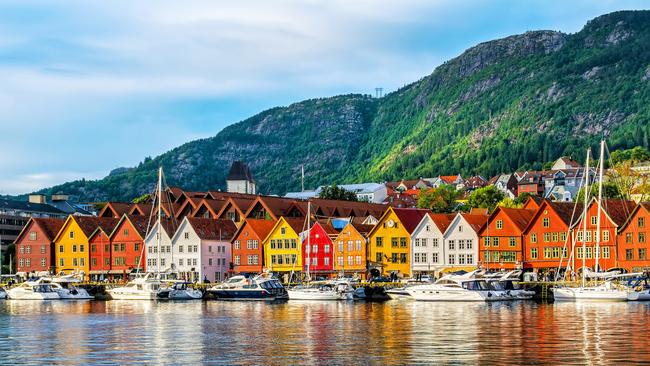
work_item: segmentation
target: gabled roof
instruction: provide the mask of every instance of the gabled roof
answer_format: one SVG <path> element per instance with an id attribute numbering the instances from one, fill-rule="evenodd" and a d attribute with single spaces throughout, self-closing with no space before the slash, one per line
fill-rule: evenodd
<path id="1" fill-rule="evenodd" d="M 106 204 L 98 214 L 98 217 L 108 217 L 119 218 L 123 215 L 129 213 L 132 207 L 132 204 L 124 202 L 107 202 Z M 110 211 L 110 216 L 105 216 L 109 213 Z"/>
<path id="2" fill-rule="evenodd" d="M 553 210 L 566 226 L 572 227 L 579 221 L 583 210 L 583 204 L 572 202 L 556 202 L 545 200 L 543 201 L 528 224 L 524 232 L 527 233 L 540 215 L 547 209 Z"/>
<path id="3" fill-rule="evenodd" d="M 178 209 L 178 211 L 175 211 L 175 217 L 178 218 L 183 215 L 183 212 L 189 212 L 189 216 L 198 207 L 203 199 L 203 198 L 194 197 L 190 197 L 183 202 Z"/>
<path id="4" fill-rule="evenodd" d="M 356 222 L 353 219 L 349 224 L 355 228 L 362 236 L 366 237 L 369 232 L 374 228 L 374 225 L 369 225 Z"/>
<path id="5" fill-rule="evenodd" d="M 197 212 L 203 209 L 207 210 L 212 218 L 217 218 L 220 212 L 226 204 L 226 200 L 221 200 L 206 198 L 204 198 L 196 207 L 192 213 L 190 217 L 199 217 Z"/>
<path id="6" fill-rule="evenodd" d="M 131 206 L 131 208 L 127 214 L 132 215 L 140 215 L 147 216 L 151 214 L 152 210 L 153 207 L 151 203 L 137 203 Z"/>
<path id="7" fill-rule="evenodd" d="M 253 182 L 253 178 L 249 168 L 246 164 L 241 161 L 234 161 L 231 167 L 228 175 L 226 180 L 244 180 Z"/>
<path id="8" fill-rule="evenodd" d="M 452 214 L 435 213 L 429 212 L 427 214 L 438 228 L 440 232 L 444 234 L 456 215 Z"/>
<path id="9" fill-rule="evenodd" d="M 258 219 L 246 219 L 233 236 L 233 239 L 238 236 L 240 232 L 246 228 L 252 230 L 262 241 L 266 238 L 274 227 L 277 222 L 272 220 Z"/>
<path id="10" fill-rule="evenodd" d="M 454 175 L 442 176 L 443 175 L 439 176 L 440 180 L 447 184 L 453 184 L 458 178 L 459 180 L 460 175 Z"/>
<path id="11" fill-rule="evenodd" d="M 602 206 L 603 210 L 610 219 L 616 226 L 620 226 L 625 223 L 637 204 L 633 201 L 608 199 L 610 200 L 602 200 Z M 597 202 L 594 198 L 590 204 L 590 206 L 596 202 Z"/>
<path id="12" fill-rule="evenodd" d="M 523 232 L 528 225 L 532 219 L 537 210 L 526 209 L 520 208 L 509 208 L 498 206 L 490 216 L 487 223 L 491 223 L 498 214 L 501 213 L 509 219 L 519 231 Z M 487 226 L 488 225 L 485 225 L 480 229 L 479 236 Z"/>
<path id="13" fill-rule="evenodd" d="M 30 224 L 36 225 L 41 228 L 47 239 L 52 242 L 64 224 L 66 220 L 57 218 L 30 218 L 27 224 L 23 227 L 21 231 L 14 241 L 14 243 L 19 242 L 22 236 L 27 232 L 27 228 L 30 227 Z"/>
<path id="14" fill-rule="evenodd" d="M 306 224 L 306 220 L 297 218 L 290 218 L 280 217 L 275 223 L 273 227 L 266 236 L 263 241 L 267 240 L 273 231 L 285 221 L 289 227 L 290 226 L 294 232 L 298 235 L 305 230 Z"/>
<path id="15" fill-rule="evenodd" d="M 223 219 L 201 218 L 194 218 L 186 217 L 185 219 L 202 241 L 203 240 L 212 240 L 231 241 L 237 231 L 237 227 L 232 220 Z"/>
<path id="16" fill-rule="evenodd" d="M 627 227 L 632 220 L 633 218 L 640 209 L 643 209 L 647 211 L 645 212 L 650 212 L 650 202 L 639 202 L 632 212 L 630 214 L 628 218 L 619 229 L 619 233 L 620 232 L 627 228 Z"/>
<path id="17" fill-rule="evenodd" d="M 274 220 L 278 220 L 279 218 L 288 214 L 290 208 L 294 206 L 294 201 L 295 200 L 281 197 L 265 196 L 258 196 L 256 200 L 250 204 L 249 209 L 245 213 L 245 217 L 249 217 L 249 216 L 256 206 L 261 205 L 264 209 Z"/>
<path id="18" fill-rule="evenodd" d="M 488 215 L 480 215 L 472 214 L 460 213 L 463 219 L 467 222 L 471 229 L 477 233 L 477 235 L 482 228 L 482 227 L 486 225 L 489 217 Z"/>
<path id="19" fill-rule="evenodd" d="M 424 209 L 412 209 L 396 208 L 392 209 L 402 224 L 409 234 L 412 234 L 413 232 L 424 216 L 431 212 L 430 210 Z"/>
<path id="20" fill-rule="evenodd" d="M 120 219 L 112 231 L 108 232 L 111 240 L 115 234 L 124 221 L 128 221 L 142 239 L 144 240 L 147 234 L 148 225 L 154 226 L 155 222 L 153 219 L 150 223 L 149 216 L 132 215 L 128 215 L 124 214 Z"/>

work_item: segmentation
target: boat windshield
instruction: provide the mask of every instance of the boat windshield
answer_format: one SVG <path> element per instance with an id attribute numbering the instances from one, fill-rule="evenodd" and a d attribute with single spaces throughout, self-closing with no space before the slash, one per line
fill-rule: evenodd
<path id="1" fill-rule="evenodd" d="M 462 283 L 462 287 L 468 290 L 475 291 L 485 291 L 490 289 L 490 288 L 486 281 L 480 280 L 475 280 L 473 281 L 469 281 Z"/>
<path id="2" fill-rule="evenodd" d="M 490 289 L 501 291 L 505 290 L 504 284 L 501 282 L 496 281 L 492 281 L 487 284 L 492 288 Z"/>

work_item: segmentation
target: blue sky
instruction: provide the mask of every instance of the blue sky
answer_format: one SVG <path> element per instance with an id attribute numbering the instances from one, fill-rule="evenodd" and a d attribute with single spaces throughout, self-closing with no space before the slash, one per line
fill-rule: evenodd
<path id="1" fill-rule="evenodd" d="M 650 8 L 646 1 L 385 1 L 381 0 L 285 1 L 55 1 L 5 0 L 0 5 L 0 194 L 23 193 L 75 179 L 104 177 L 112 168 L 135 165 L 146 156 L 155 156 L 192 139 L 212 136 L 226 126 L 268 108 L 311 98 L 347 93 L 372 93 L 378 85 L 388 92 L 429 74 L 435 67 L 477 43 L 531 30 L 548 29 L 571 33 L 580 30 L 587 20 L 611 11 Z"/>

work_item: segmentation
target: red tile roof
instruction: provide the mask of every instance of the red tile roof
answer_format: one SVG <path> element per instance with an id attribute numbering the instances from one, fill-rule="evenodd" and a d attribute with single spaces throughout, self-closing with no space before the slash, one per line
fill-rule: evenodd
<path id="1" fill-rule="evenodd" d="M 248 227 L 255 232 L 258 237 L 262 240 L 266 238 L 277 222 L 272 220 L 256 219 L 246 219 L 244 223 L 240 229 L 244 227 Z"/>
<path id="2" fill-rule="evenodd" d="M 633 201 L 623 200 L 615 200 L 611 199 L 609 200 L 602 200 L 602 206 L 604 211 L 617 226 L 621 226 L 627 219 L 637 204 Z M 595 199 L 592 203 L 596 203 Z"/>
<path id="3" fill-rule="evenodd" d="M 478 234 L 482 227 L 486 225 L 489 217 L 488 215 L 484 215 L 470 214 L 463 213 L 461 215 L 473 230 Z"/>
<path id="4" fill-rule="evenodd" d="M 430 212 L 430 210 L 424 209 L 413 209 L 397 208 L 393 208 L 393 210 L 406 230 L 407 230 L 411 235 L 424 216 Z"/>
<path id="5" fill-rule="evenodd" d="M 108 210 L 111 212 L 110 217 L 119 218 L 130 211 L 133 205 L 133 204 L 122 202 L 107 202 L 98 215 L 100 217 L 104 217 Z"/>
<path id="6" fill-rule="evenodd" d="M 515 224 L 520 231 L 523 231 L 527 226 L 530 221 L 533 217 L 537 210 L 533 210 L 514 208 L 498 207 L 495 213 L 500 210 L 502 212 Z"/>
<path id="7" fill-rule="evenodd" d="M 455 216 L 454 214 L 448 214 L 436 213 L 428 212 L 428 214 L 441 232 L 444 233 L 447 229 L 451 223 Z"/>
<path id="8" fill-rule="evenodd" d="M 23 228 L 14 242 L 18 242 L 23 235 L 26 231 L 25 229 L 29 226 L 31 221 L 35 225 L 39 226 L 45 235 L 47 240 L 51 242 L 53 241 L 58 233 L 65 222 L 65 219 L 53 218 L 31 218 L 28 222 Z"/>
<path id="9" fill-rule="evenodd" d="M 237 230 L 236 226 L 232 220 L 223 219 L 201 218 L 189 218 L 188 216 L 187 220 L 201 240 L 212 240 L 231 241 L 234 235 Z"/>
<path id="10" fill-rule="evenodd" d="M 448 176 L 440 176 L 439 179 L 448 184 L 452 184 L 458 179 L 458 175 L 452 175 Z"/>

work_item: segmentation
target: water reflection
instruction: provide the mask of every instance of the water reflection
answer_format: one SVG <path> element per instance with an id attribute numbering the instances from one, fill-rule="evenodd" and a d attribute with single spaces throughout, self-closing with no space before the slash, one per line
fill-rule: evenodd
<path id="1" fill-rule="evenodd" d="M 0 358 L 3 363 L 57 363 L 72 364 L 145 362 L 167 364 L 192 364 L 208 362 L 231 364 L 353 364 L 364 363 L 387 364 L 421 363 L 504 364 L 539 363 L 572 364 L 650 361 L 647 338 L 649 305 L 641 303 L 594 303 L 582 304 L 564 303 L 549 305 L 522 302 L 481 304 L 452 304 L 399 301 L 383 303 L 317 302 L 293 302 L 278 304 L 251 302 L 164 302 L 130 301 L 52 302 L 0 301 Z"/>

